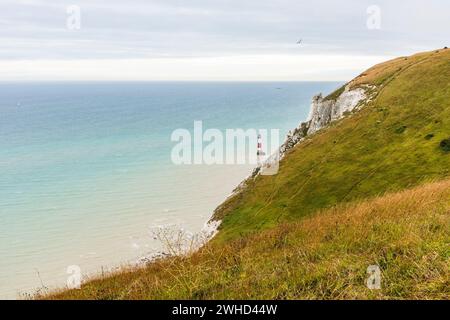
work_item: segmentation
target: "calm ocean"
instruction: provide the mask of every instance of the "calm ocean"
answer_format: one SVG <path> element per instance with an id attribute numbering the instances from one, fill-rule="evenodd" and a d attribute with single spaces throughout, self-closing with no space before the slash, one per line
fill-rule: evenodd
<path id="1" fill-rule="evenodd" d="M 133 261 L 152 252 L 158 245 L 148 232 L 153 226 L 175 224 L 193 232 L 200 230 L 215 208 L 252 169 L 247 165 L 203 165 L 177 166 L 171 163 L 171 150 L 175 143 L 170 140 L 172 131 L 178 128 L 192 129 L 194 120 L 202 120 L 204 128 L 231 129 L 237 128 L 280 129 L 280 139 L 308 115 L 311 97 L 318 92 L 327 93 L 338 87 L 339 83 L 324 82 L 238 83 L 130 83 L 0 83 L 0 298 L 16 298 L 19 293 L 30 292 L 42 286 L 51 287 L 65 285 L 67 266 L 79 265 L 84 273 L 97 272 L 101 269 Z"/>

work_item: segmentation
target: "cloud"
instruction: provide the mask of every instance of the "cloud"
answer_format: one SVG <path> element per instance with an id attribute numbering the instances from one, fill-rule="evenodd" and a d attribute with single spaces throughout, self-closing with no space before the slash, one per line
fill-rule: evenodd
<path id="1" fill-rule="evenodd" d="M 81 30 L 68 30 L 66 24 L 68 15 L 65 9 L 75 1 L 68 0 L 55 1 L 45 0 L 2 0 L 0 7 L 0 60 L 56 61 L 93 60 L 155 59 L 168 58 L 176 59 L 251 56 L 307 56 L 328 54 L 346 56 L 384 56 L 405 55 L 418 51 L 432 49 L 449 45 L 443 41 L 449 39 L 448 18 L 450 3 L 443 0 L 401 0 L 397 1 L 381 0 L 349 0 L 344 3 L 332 0 L 301 1 L 295 0 L 219 0 L 215 1 L 201 0 L 182 1 L 178 0 L 82 0 L 76 1 L 81 10 Z M 377 4 L 381 11 L 381 30 L 369 30 L 366 25 L 368 5 Z M 295 45 L 299 38 L 304 39 L 301 46 Z"/>
<path id="2" fill-rule="evenodd" d="M 150 80 L 155 81 L 169 81 L 173 80 L 194 81 L 208 80 L 213 81 L 259 81 L 263 80 L 292 81 L 302 80 L 317 81 L 323 80 L 325 74 L 328 81 L 340 81 L 354 77 L 361 71 L 377 63 L 386 60 L 387 56 L 369 56 L 311 55 L 243 55 L 235 56 L 188 58 L 116 59 L 55 60 L 28 60 L 0 61 L 0 68 L 5 79 L 17 81 L 24 80 L 28 81 L 45 80 L 92 80 L 107 81 L 111 80 L 134 81 Z"/>

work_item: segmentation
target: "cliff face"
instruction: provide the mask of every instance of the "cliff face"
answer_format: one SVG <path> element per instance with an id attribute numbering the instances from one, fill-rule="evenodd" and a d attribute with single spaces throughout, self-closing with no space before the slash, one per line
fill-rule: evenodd
<path id="1" fill-rule="evenodd" d="M 353 111 L 360 101 L 366 98 L 365 90 L 361 88 L 350 90 L 347 86 L 343 93 L 335 100 L 324 100 L 321 94 L 313 97 L 309 119 L 309 128 L 307 133 L 311 134 L 326 126 L 330 123 L 343 117 L 345 113 Z"/>
<path id="2" fill-rule="evenodd" d="M 252 179 L 260 174 L 264 174 L 265 165 L 281 160 L 286 154 L 291 149 L 304 139 L 306 136 L 310 135 L 327 126 L 332 122 L 340 119 L 348 113 L 353 111 L 367 102 L 371 100 L 376 93 L 376 86 L 364 85 L 355 88 L 351 88 L 351 83 L 346 85 L 342 92 L 334 99 L 328 97 L 324 98 L 321 93 L 313 97 L 310 109 L 310 113 L 307 121 L 300 123 L 298 127 L 288 132 L 284 143 L 280 146 L 279 150 L 261 165 L 255 168 L 249 178 Z M 245 188 L 247 183 L 246 179 L 234 190 L 233 194 Z"/>
<path id="3" fill-rule="evenodd" d="M 321 93 L 313 97 L 310 110 L 310 114 L 307 121 L 302 123 L 296 128 L 288 133 L 285 141 L 280 148 L 280 159 L 284 156 L 286 152 L 295 146 L 299 142 L 303 140 L 306 136 L 314 133 L 346 115 L 346 113 L 351 112 L 368 99 L 366 92 L 366 88 L 359 87 L 351 90 L 348 84 L 342 93 L 335 99 L 324 99 Z"/>

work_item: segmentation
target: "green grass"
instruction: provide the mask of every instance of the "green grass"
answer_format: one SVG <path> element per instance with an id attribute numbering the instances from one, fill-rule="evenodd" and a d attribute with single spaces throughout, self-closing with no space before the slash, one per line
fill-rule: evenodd
<path id="1" fill-rule="evenodd" d="M 327 100 L 332 100 L 336 101 L 339 96 L 344 92 L 346 85 L 344 85 L 342 86 L 328 95 L 324 98 L 325 102 Z"/>
<path id="2" fill-rule="evenodd" d="M 450 156 L 440 148 L 440 142 L 450 135 L 450 50 L 443 50 L 385 63 L 365 73 L 367 79 L 373 72 L 378 75 L 371 80 L 379 86 L 378 96 L 361 110 L 308 138 L 281 161 L 279 174 L 272 176 L 261 176 L 253 181 L 248 181 L 248 189 L 229 200 L 216 211 L 216 217 L 223 220 L 221 231 L 216 241 L 226 241 L 248 233 L 275 226 L 281 222 L 292 221 L 337 204 L 378 195 L 388 191 L 396 191 L 433 179 L 447 177 L 450 172 Z M 434 135 L 428 139 L 424 139 L 431 131 Z M 357 77 L 354 82 L 360 84 L 364 83 Z"/>
<path id="3" fill-rule="evenodd" d="M 119 273 L 89 282 L 79 290 L 69 290 L 37 298 L 60 299 L 169 299 L 300 298 L 337 299 L 342 298 L 384 299 L 389 298 L 423 298 L 436 299 L 449 298 L 449 252 L 450 181 L 450 154 L 441 143 L 450 137 L 450 50 L 440 50 L 397 59 L 372 67 L 348 84 L 352 88 L 367 84 L 377 96 L 360 110 L 312 135 L 289 152 L 281 162 L 278 174 L 249 179 L 245 189 L 229 199 L 216 210 L 214 218 L 222 220 L 219 234 L 203 249 L 186 257 L 177 257 L 160 260 L 140 269 L 124 269 Z M 364 284 L 367 266 L 376 263 L 382 270 L 383 290 L 368 290 Z M 431 184 L 426 183 L 437 180 L 445 181 Z M 416 189 L 402 191 L 419 185 Z M 388 192 L 394 194 L 378 197 Z"/>

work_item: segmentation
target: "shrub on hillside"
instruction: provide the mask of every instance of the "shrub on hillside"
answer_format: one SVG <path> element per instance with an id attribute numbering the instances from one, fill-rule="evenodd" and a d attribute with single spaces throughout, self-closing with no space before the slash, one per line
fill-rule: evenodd
<path id="1" fill-rule="evenodd" d="M 440 142 L 440 147 L 443 151 L 448 152 L 450 152 L 450 138 L 446 139 L 445 139 Z"/>

